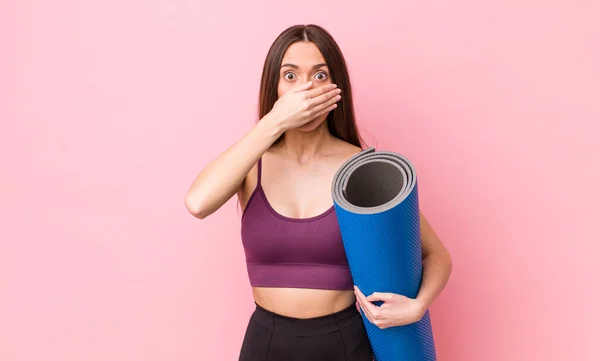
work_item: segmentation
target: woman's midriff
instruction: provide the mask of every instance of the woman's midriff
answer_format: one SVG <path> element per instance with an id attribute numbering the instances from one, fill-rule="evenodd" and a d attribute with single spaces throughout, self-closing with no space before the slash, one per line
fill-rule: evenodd
<path id="1" fill-rule="evenodd" d="M 262 287 L 253 287 L 253 294 L 255 302 L 260 306 L 268 310 L 281 315 L 298 318 L 308 318 L 319 317 L 341 311 L 345 309 L 356 302 L 354 291 L 348 290 L 331 290 L 288 288 Z"/>

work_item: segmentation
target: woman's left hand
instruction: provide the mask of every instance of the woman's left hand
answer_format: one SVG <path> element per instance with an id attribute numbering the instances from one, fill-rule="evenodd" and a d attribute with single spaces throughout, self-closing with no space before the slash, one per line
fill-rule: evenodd
<path id="1" fill-rule="evenodd" d="M 357 286 L 355 286 L 355 293 L 361 309 L 370 322 L 382 329 L 390 327 L 406 325 L 419 321 L 423 316 L 426 310 L 420 301 L 399 294 L 391 293 L 384 293 L 376 292 L 366 297 Z M 371 302 L 381 301 L 385 302 L 379 307 Z"/>

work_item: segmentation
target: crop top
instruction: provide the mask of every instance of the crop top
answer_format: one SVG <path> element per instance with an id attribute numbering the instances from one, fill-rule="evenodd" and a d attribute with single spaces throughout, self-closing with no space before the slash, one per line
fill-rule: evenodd
<path id="1" fill-rule="evenodd" d="M 335 212 L 334 205 L 322 214 L 308 218 L 292 218 L 281 215 L 272 208 L 261 185 L 262 162 L 259 158 L 258 165 L 257 186 L 249 198 L 241 219 L 241 236 L 246 259 L 248 276 L 252 287 L 278 287 L 341 290 L 353 290 L 353 282 Z"/>

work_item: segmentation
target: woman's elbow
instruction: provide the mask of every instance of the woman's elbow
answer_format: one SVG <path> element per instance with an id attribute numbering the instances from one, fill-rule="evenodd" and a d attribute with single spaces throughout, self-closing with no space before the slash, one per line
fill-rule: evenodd
<path id="1" fill-rule="evenodd" d="M 188 193 L 185 198 L 185 206 L 189 213 L 190 213 L 195 217 L 199 219 L 203 219 L 207 217 L 212 213 L 209 209 L 202 197 L 199 197 L 196 195 Z"/>
<path id="2" fill-rule="evenodd" d="M 444 258 L 448 274 L 451 274 L 452 272 L 453 266 L 453 262 L 451 254 L 446 250 L 444 250 Z"/>

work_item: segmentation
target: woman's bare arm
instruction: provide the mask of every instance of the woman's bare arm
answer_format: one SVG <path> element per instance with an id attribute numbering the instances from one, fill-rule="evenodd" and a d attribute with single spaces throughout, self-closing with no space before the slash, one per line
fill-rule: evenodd
<path id="1" fill-rule="evenodd" d="M 289 129 L 295 128 L 307 123 L 313 119 L 334 109 L 340 98 L 340 90 L 333 84 L 322 86 L 308 90 L 312 85 L 310 81 L 298 85 L 279 98 L 269 113 L 265 116 L 241 139 L 234 144 L 202 170 L 189 189 L 185 200 L 185 204 L 189 212 L 198 218 L 203 219 L 217 210 L 239 191 L 247 175 L 258 160 L 282 134 Z"/>
<path id="2" fill-rule="evenodd" d="M 282 133 L 278 125 L 266 116 L 253 127 L 246 135 L 231 146 L 205 167 L 196 178 L 189 189 L 185 198 L 185 206 L 191 214 L 200 219 L 207 217 L 216 211 L 238 192 L 249 172 L 259 159 L 277 139 Z"/>

